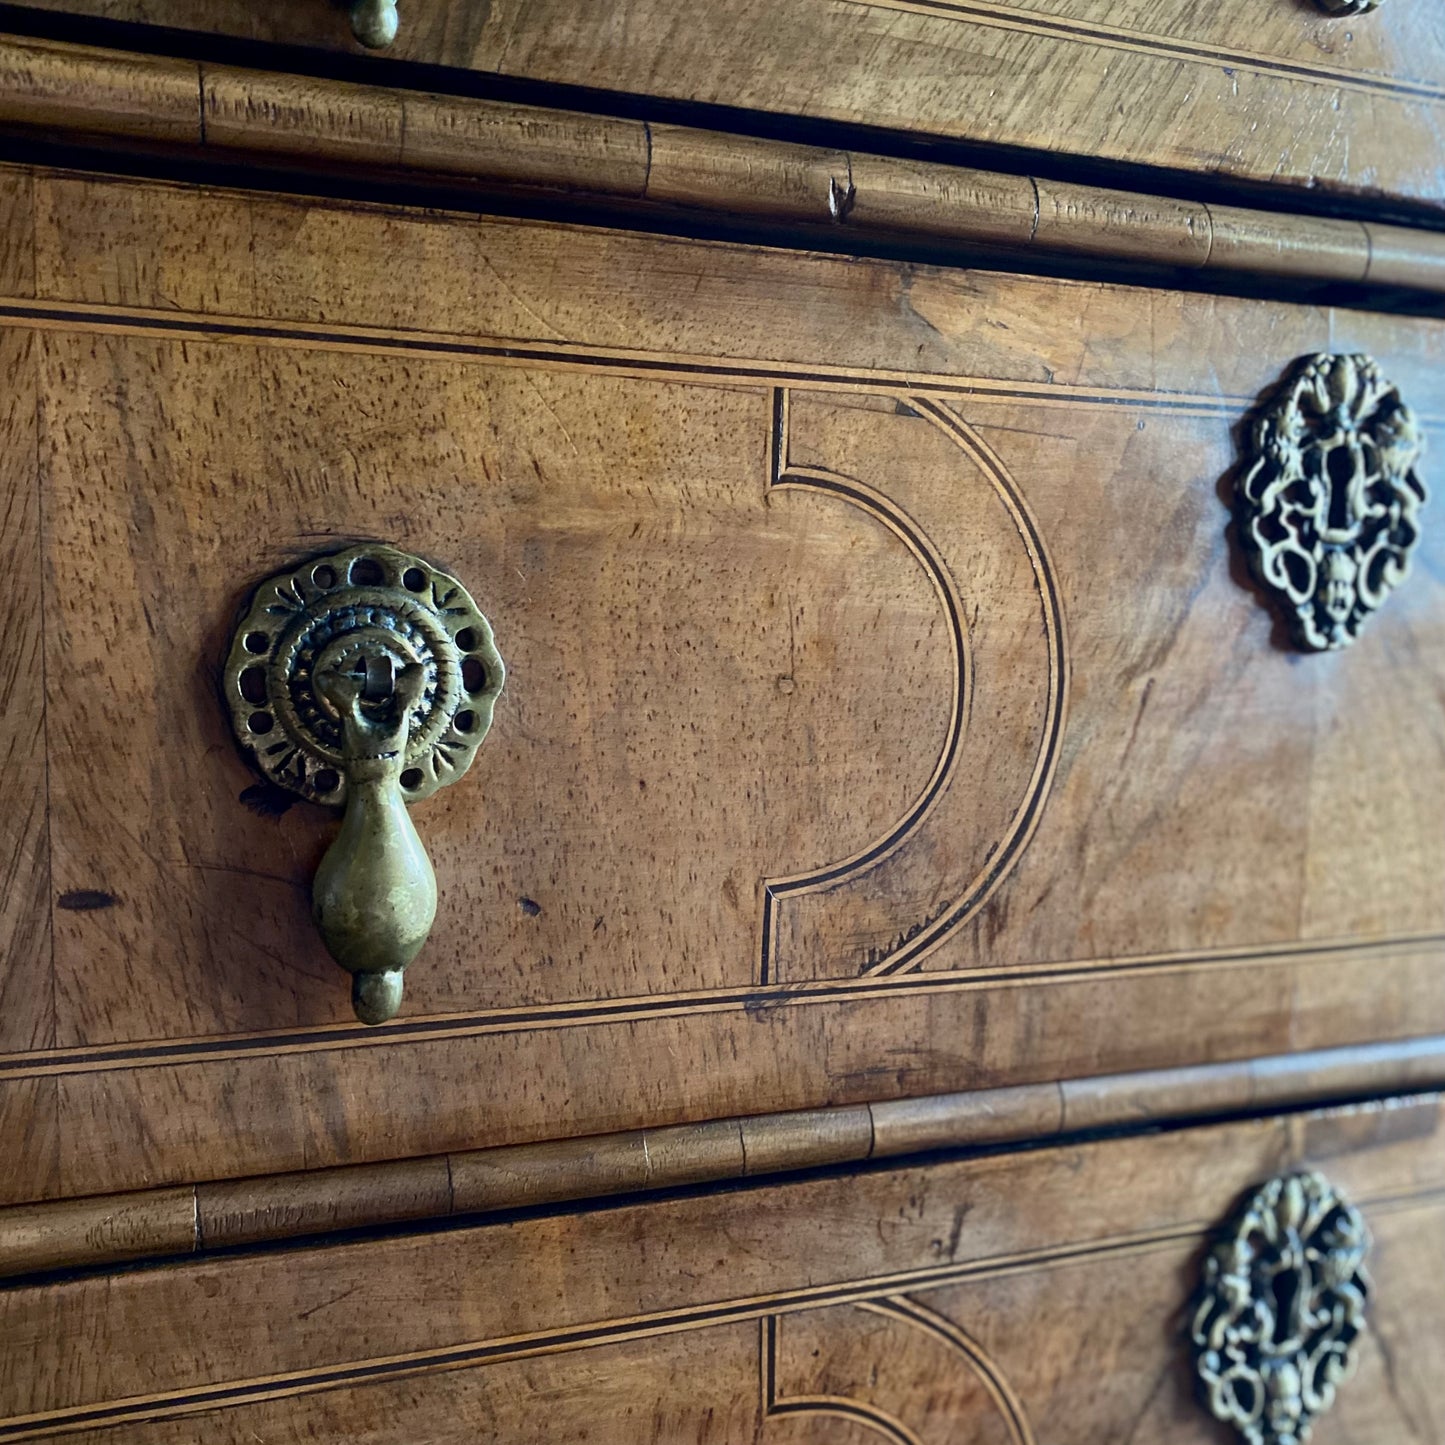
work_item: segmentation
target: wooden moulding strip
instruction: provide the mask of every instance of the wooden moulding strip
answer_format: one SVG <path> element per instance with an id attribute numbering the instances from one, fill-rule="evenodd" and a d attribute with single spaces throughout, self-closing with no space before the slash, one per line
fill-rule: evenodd
<path id="1" fill-rule="evenodd" d="M 923 162 L 560 110 L 114 52 L 0 35 L 0 126 L 93 141 L 110 137 L 197 154 L 347 170 L 369 177 L 498 192 L 546 192 L 630 209 L 719 216 L 817 232 L 824 229 L 905 243 L 1002 249 L 1012 256 L 1102 259 L 1212 273 L 1229 272 L 1445 293 L 1445 234 L 1369 222 L 1277 214 Z"/>
<path id="2" fill-rule="evenodd" d="M 184 1254 L 362 1228 L 486 1214 L 948 1150 L 1047 1142 L 1103 1130 L 1126 1130 L 1445 1087 L 1445 1036 L 1193 1067 L 723 1120 L 288 1174 L 0 1208 L 0 1278 Z"/>

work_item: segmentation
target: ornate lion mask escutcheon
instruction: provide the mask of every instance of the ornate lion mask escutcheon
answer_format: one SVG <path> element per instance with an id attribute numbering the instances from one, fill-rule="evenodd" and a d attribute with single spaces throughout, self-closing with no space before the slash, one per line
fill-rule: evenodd
<path id="1" fill-rule="evenodd" d="M 1369 356 L 1320 354 L 1297 362 L 1277 395 L 1256 420 L 1237 495 L 1240 528 L 1259 579 L 1284 607 L 1296 644 L 1308 650 L 1340 649 L 1354 640 L 1365 621 L 1408 575 L 1411 553 L 1419 538 L 1419 513 L 1429 494 L 1415 470 L 1424 450 L 1424 438 L 1410 409 Z"/>
<path id="2" fill-rule="evenodd" d="M 1333 1405 L 1337 1387 L 1354 1367 L 1357 1340 L 1366 1327 L 1365 1313 L 1369 1284 L 1362 1265 L 1369 1241 L 1363 1218 L 1317 1173 L 1275 1178 L 1246 1202 L 1230 1233 L 1208 1256 L 1191 1332 L 1196 1371 L 1208 1406 L 1216 1418 L 1234 1427 L 1248 1445 L 1305 1445 L 1316 1419 Z"/>

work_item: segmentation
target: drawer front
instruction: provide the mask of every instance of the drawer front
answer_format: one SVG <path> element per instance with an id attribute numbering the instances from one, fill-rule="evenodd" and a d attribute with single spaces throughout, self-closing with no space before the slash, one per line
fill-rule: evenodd
<path id="1" fill-rule="evenodd" d="M 1315 1424 L 1316 1445 L 1440 1439 L 1445 1431 L 1445 1388 L 1437 1366 L 1445 1316 L 1437 1283 L 1445 1258 L 1445 1162 L 1438 1100 L 1419 1097 L 1383 1105 L 730 1191 L 272 1254 L 243 1255 L 7 1290 L 0 1298 L 0 1331 L 18 1350 L 0 1396 L 0 1439 L 76 1438 L 114 1445 L 302 1439 L 321 1442 L 609 1442 L 983 1441 L 993 1445 L 1086 1445 L 1124 1439 L 1215 1445 L 1233 1439 L 1198 1398 L 1189 1335 L 1217 1315 L 1197 1308 L 1211 1252 L 1240 1226 L 1242 1202 L 1269 1180 L 1314 1170 L 1362 1219 L 1371 1239 L 1361 1279 L 1354 1241 L 1336 1222 L 1268 1206 L 1339 1268 L 1316 1276 L 1332 1318 L 1307 1330 L 1308 1339 L 1352 1341 L 1364 1289 L 1366 1328 L 1353 1345 L 1355 1372 Z M 1286 1312 L 1296 1268 L 1287 1237 L 1263 1244 L 1255 1300 Z"/>
<path id="2" fill-rule="evenodd" d="M 18 1149 L 0 1187 L 13 1200 L 182 1183 L 708 1118 L 1242 1057 L 1429 1032 L 1445 1014 L 1445 838 L 1440 831 L 1445 544 L 1427 525 L 1414 572 L 1344 651 L 1302 654 L 1249 572 L 1229 517 L 1241 419 L 1295 357 L 1322 349 L 1376 354 L 1429 430 L 1444 412 L 1441 324 L 1340 311 L 816 257 L 562 228 L 7 170 L 5 536 L 13 626 L 3 820 L 15 886 L 7 892 L 0 1118 Z M 471 590 L 510 669 L 493 726 L 469 775 L 411 810 L 440 886 L 436 921 L 393 1025 L 364 1029 L 311 923 L 310 881 L 337 828 L 333 812 L 264 789 L 238 750 L 217 686 L 237 612 L 263 578 L 362 538 L 442 563 Z"/>
<path id="3" fill-rule="evenodd" d="M 388 56 L 490 74 L 841 121 L 959 139 L 1402 199 L 1435 208 L 1444 192 L 1436 138 L 1445 101 L 1445 20 L 1430 0 L 1386 0 L 1366 14 L 1334 14 L 1352 0 L 1009 0 L 954 5 L 946 0 L 723 0 L 701 7 L 678 0 L 545 0 L 478 6 L 467 0 L 406 0 Z M 41 0 L 38 9 L 147 22 L 333 50 L 358 50 L 344 6 L 311 0 L 260 6 L 245 0 Z"/>

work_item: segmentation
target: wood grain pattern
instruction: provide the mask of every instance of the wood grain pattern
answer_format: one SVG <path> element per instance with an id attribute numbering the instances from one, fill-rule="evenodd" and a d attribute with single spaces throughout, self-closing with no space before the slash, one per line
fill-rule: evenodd
<path id="1" fill-rule="evenodd" d="M 39 408 L 33 339 L 18 331 L 0 335 L 0 613 L 6 618 L 7 640 L 0 652 L 0 1049 L 24 1051 L 52 1046 L 56 1039 L 52 979 L 44 658 L 41 644 L 45 571 L 37 461 Z M 33 187 L 29 176 L 13 172 L 0 180 L 0 286 L 21 295 L 34 295 Z"/>
<path id="2" fill-rule="evenodd" d="M 258 1188 L 254 1181 L 220 1181 L 193 1190 L 194 1238 L 189 1246 L 177 1252 L 225 1247 L 299 1235 L 326 1233 L 405 1220 L 439 1218 L 453 1211 L 454 1188 L 448 1159 L 431 1159 L 390 1162 L 337 1171 L 314 1171 L 276 1178 Z"/>
<path id="3" fill-rule="evenodd" d="M 0 1277 L 193 1252 L 412 1221 L 501 1212 L 953 1149 L 994 1147 L 1103 1130 L 1154 1128 L 1187 1120 L 1338 1101 L 1445 1084 L 1445 1039 L 1436 1038 L 1258 1060 L 749 1117 L 470 1151 L 413 1159 L 24 1206 L 0 1210 Z"/>
<path id="4" fill-rule="evenodd" d="M 199 92 L 195 67 L 179 66 L 163 58 L 26 41 L 17 45 L 0 47 L 0 122 L 37 125 L 55 133 L 70 131 L 176 143 L 196 141 L 199 134 Z"/>
<path id="5" fill-rule="evenodd" d="M 438 1440 L 821 1440 L 864 1426 L 893 1440 L 1021 1442 L 1167 1439 L 1201 1445 L 1219 1438 L 1192 1398 L 1180 1329 L 1207 1237 L 1251 1186 L 1281 1171 L 1318 1166 L 1362 1209 L 1374 1234 L 1374 1332 L 1320 1439 L 1435 1439 L 1444 1406 L 1436 1360 L 1445 1170 L 1439 1099 L 1421 1095 L 1382 1105 L 780 1184 L 323 1248 L 258 1253 L 7 1290 L 0 1297 L 0 1328 L 27 1364 L 5 1378 L 0 1439 L 19 1440 L 85 1433 L 103 1445 L 195 1439 Z"/>
<path id="6" fill-rule="evenodd" d="M 1099 258 L 1198 273 L 1237 273 L 1445 292 L 1445 243 L 1435 234 L 1382 223 L 1284 215 L 904 159 L 507 103 L 160 59 L 135 60 L 122 54 L 0 36 L 0 121 L 31 132 L 142 139 L 189 156 L 202 154 L 453 186 L 473 204 L 478 193 L 540 192 L 596 201 L 640 215 L 744 218 L 795 229 L 800 237 L 886 239 L 893 245 L 953 243 L 1045 258 Z"/>
<path id="7" fill-rule="evenodd" d="M 34 339 L 8 331 L 0 337 L 0 535 L 0 601 L 10 625 L 5 648 L 0 649 L 0 858 L 4 869 L 0 908 L 0 1048 L 24 1053 L 51 1048 L 56 1043 L 50 840 L 48 822 L 48 763 L 45 741 L 43 490 L 39 477 L 39 400 Z M 60 1091 L 55 1079 L 32 1078 L 0 1091 L 0 1141 L 24 1182 L 18 1197 L 41 1198 L 61 1189 Z M 0 175 L 0 283 L 21 296 L 35 296 L 34 178 L 20 170 Z"/>
<path id="8" fill-rule="evenodd" d="M 192 1253 L 198 1246 L 199 1229 L 195 1188 L 175 1188 L 67 1202 L 62 1206 L 18 1206 L 6 1212 L 3 1225 L 6 1272 L 17 1274 L 112 1263 L 160 1255 Z"/>
<path id="9" fill-rule="evenodd" d="M 1097 0 L 724 0 L 699 7 L 680 0 L 602 0 L 583 6 L 558 0 L 478 7 L 461 0 L 413 0 L 388 57 L 612 91 L 886 127 L 928 135 L 1229 175 L 1252 181 L 1397 197 L 1435 209 L 1444 191 L 1437 139 L 1445 96 L 1445 24 L 1435 6 L 1391 3 L 1369 16 L 1333 20 L 1305 1 L 1260 7 L 1251 0 L 1133 0 L 1101 6 Z M 264 40 L 356 50 L 344 15 L 322 2 L 265 9 L 237 0 L 32 0 L 33 8 L 164 24 Z"/>
<path id="10" fill-rule="evenodd" d="M 0 584 L 15 644 L 0 663 L 0 1157 L 0 1441 L 550 1440 L 1031 1445 L 1218 1438 L 1193 1401 L 1180 1329 L 1202 1251 L 1241 1193 L 1281 1170 L 1318 1166 L 1364 1207 L 1375 1233 L 1376 1331 L 1325 1440 L 1441 1439 L 1445 1154 L 1444 1049 L 1445 847 L 1436 805 L 1445 776 L 1445 541 L 1427 536 L 1415 577 L 1350 654 L 1300 659 L 1248 581 L 1230 533 L 1231 471 L 1247 413 L 1295 355 L 1327 349 L 1375 353 L 1431 430 L 1445 425 L 1445 328 L 1439 321 L 963 271 L 0 167 Z M 1439 207 L 1445 22 L 1394 6 L 1369 33 L 1273 13 L 1178 0 L 1048 0 L 735 0 L 685 13 L 671 0 L 468 7 L 416 0 L 400 54 L 483 68 L 1299 183 Z M 342 82 L 0 39 L 0 125 L 10 134 L 332 171 L 463 194 L 583 198 L 675 228 L 719 216 L 812 235 L 1138 262 L 1154 276 L 1229 272 L 1445 293 L 1441 237 L 1364 220 L 1321 220 L 393 87 Z M 216 668 L 240 598 L 273 568 L 357 538 L 385 538 L 455 569 L 498 625 L 512 685 L 475 775 L 416 813 L 439 869 L 443 909 L 401 1022 L 377 1034 L 355 1026 L 308 920 L 307 883 L 335 822 L 309 805 L 280 810 L 238 761 L 216 693 Z M 111 14 L 331 44 L 340 10 L 95 0 Z"/>
<path id="11" fill-rule="evenodd" d="M 1227 534 L 1231 431 L 1288 358 L 1326 347 L 1375 353 L 1429 425 L 1444 414 L 1439 323 L 1077 283 L 1025 279 L 38 173 L 35 296 L 0 302 L 40 361 L 49 594 L 46 622 L 58 1006 L 56 1044 L 0 1059 L 7 1091 L 57 1079 L 59 1171 L 27 1158 L 2 1182 L 9 1201 L 196 1182 L 704 1120 L 1420 1036 L 1445 1000 L 1445 851 L 1427 783 L 1445 764 L 1435 702 L 1442 662 L 1439 539 L 1353 656 L 1302 662 L 1272 645 L 1274 621 L 1243 582 Z M 214 670 L 237 603 L 258 576 L 345 536 L 382 536 L 456 569 L 495 624 L 514 679 L 472 779 L 417 811 L 442 880 L 443 909 L 402 1022 L 380 1037 L 351 1026 L 306 914 L 306 885 L 333 823 L 315 808 L 260 817 L 214 696 Z M 495 1089 L 485 1120 L 474 1109 L 476 1079 Z"/>

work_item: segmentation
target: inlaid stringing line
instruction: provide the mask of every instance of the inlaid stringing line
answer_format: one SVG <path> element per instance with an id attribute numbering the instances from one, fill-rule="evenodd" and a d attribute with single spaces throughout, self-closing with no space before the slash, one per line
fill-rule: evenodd
<path id="1" fill-rule="evenodd" d="M 1035 12 L 1025 12 L 979 0 L 847 0 L 862 7 L 897 11 L 934 19 L 949 19 L 998 30 L 1099 46 L 1147 57 L 1187 62 L 1216 69 L 1227 68 L 1328 87 L 1437 103 L 1445 99 L 1445 88 L 1426 81 L 1344 69 L 1243 50 L 1223 48 L 1200 42 Z"/>

